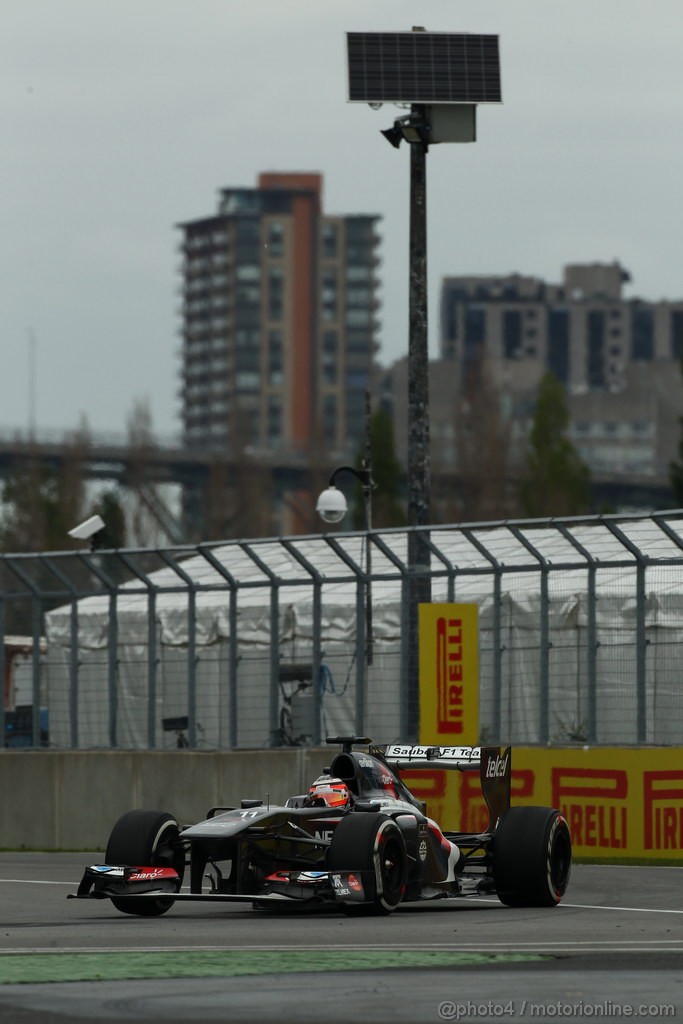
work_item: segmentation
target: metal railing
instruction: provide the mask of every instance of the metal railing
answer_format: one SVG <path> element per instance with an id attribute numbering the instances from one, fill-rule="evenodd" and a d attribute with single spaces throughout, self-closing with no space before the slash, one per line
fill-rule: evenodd
<path id="1" fill-rule="evenodd" d="M 416 634 L 407 624 L 415 569 L 409 557 L 409 530 L 401 529 L 131 550 L 0 556 L 0 649 L 5 667 L 5 700 L 0 712 L 0 732 L 7 746 L 68 748 L 225 749 L 319 743 L 326 733 L 370 734 L 374 739 L 414 738 L 415 654 L 408 649 Z M 636 515 L 440 526 L 421 532 L 431 557 L 428 572 L 432 601 L 475 602 L 479 607 L 481 740 L 533 743 L 679 743 L 683 741 L 683 511 Z M 372 618 L 367 619 L 367 588 L 371 588 Z M 372 573 L 366 573 L 369 541 Z"/>

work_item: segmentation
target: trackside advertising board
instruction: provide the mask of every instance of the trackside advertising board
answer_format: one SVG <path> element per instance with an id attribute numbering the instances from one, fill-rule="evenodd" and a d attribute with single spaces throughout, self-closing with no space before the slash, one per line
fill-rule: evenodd
<path id="1" fill-rule="evenodd" d="M 512 747 L 512 803 L 555 807 L 561 810 L 569 824 L 575 857 L 636 858 L 666 861 L 683 859 L 683 748 L 626 747 L 560 748 Z M 420 744 L 450 747 L 479 745 L 479 689 L 478 606 L 474 604 L 439 603 L 419 605 Z M 428 813 L 447 829 L 475 832 L 487 829 L 488 815 L 481 793 L 478 772 L 448 771 L 436 768 L 404 769 L 400 773 L 414 794 L 427 802 Z"/>
<path id="2" fill-rule="evenodd" d="M 683 748 L 624 748 L 618 747 L 558 748 L 512 747 L 512 805 L 531 804 L 556 807 L 561 810 L 568 822 L 575 856 L 590 858 L 639 858 L 663 861 L 683 859 Z M 415 795 L 427 801 L 428 813 L 445 828 L 466 831 L 479 831 L 486 828 L 488 820 L 477 773 L 430 770 L 401 771 L 402 777 Z"/>
<path id="3" fill-rule="evenodd" d="M 478 608 L 476 604 L 435 603 L 419 605 L 420 743 L 448 746 L 478 745 L 479 740 L 479 721 Z"/>

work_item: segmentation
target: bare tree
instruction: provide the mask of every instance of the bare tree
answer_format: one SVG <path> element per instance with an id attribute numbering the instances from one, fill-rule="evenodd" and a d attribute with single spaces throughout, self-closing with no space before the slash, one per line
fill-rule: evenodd
<path id="1" fill-rule="evenodd" d="M 466 371 L 463 384 L 454 398 L 452 417 L 455 459 L 451 468 L 453 473 L 445 493 L 441 493 L 438 503 L 442 517 L 463 521 L 488 521 L 508 518 L 516 514 L 518 507 L 515 491 L 510 482 L 511 464 L 510 424 L 502 413 L 502 395 L 494 383 L 487 362 L 483 358 L 473 363 Z"/>
<path id="2" fill-rule="evenodd" d="M 132 543 L 144 546 L 155 546 L 161 539 L 179 542 L 182 538 L 182 530 L 174 510 L 170 508 L 162 489 L 153 478 L 152 467 L 158 446 L 154 433 L 151 411 L 147 399 L 136 399 L 127 418 L 127 436 L 128 440 L 126 486 L 129 492 L 129 535 Z"/>
<path id="3" fill-rule="evenodd" d="M 50 462 L 37 444 L 33 445 L 28 458 L 17 464 L 6 478 L 2 487 L 0 513 L 0 546 L 4 551 L 27 552 L 63 550 L 69 547 L 68 531 L 82 518 L 85 505 L 84 462 L 90 441 L 87 423 L 83 421 L 66 446 L 58 463 Z"/>

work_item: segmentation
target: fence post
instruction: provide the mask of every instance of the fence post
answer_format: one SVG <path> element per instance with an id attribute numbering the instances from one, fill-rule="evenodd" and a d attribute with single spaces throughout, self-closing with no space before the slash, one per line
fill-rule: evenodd
<path id="1" fill-rule="evenodd" d="M 353 572 L 356 578 L 355 643 L 356 678 L 355 693 L 355 730 L 357 735 L 363 735 L 365 727 L 366 685 L 366 673 L 367 669 L 366 658 L 366 589 L 370 582 L 369 577 L 338 541 L 332 536 L 328 534 L 323 538 L 342 560 Z"/>
<path id="2" fill-rule="evenodd" d="M 78 749 L 79 745 L 79 652 L 78 647 L 79 637 L 78 592 L 74 587 L 66 574 L 46 555 L 40 555 L 39 558 L 65 587 L 71 596 L 70 619 L 69 691 L 69 723 L 70 745 L 72 749 Z"/>
<path id="3" fill-rule="evenodd" d="M 462 532 L 467 539 L 488 562 L 492 567 L 494 575 L 493 596 L 493 684 L 492 739 L 496 742 L 502 742 L 502 655 L 504 647 L 502 641 L 502 567 L 500 563 L 477 537 L 471 529 L 463 528 Z"/>
<path id="4" fill-rule="evenodd" d="M 258 567 L 270 581 L 270 644 L 269 673 L 270 684 L 269 695 L 269 743 L 272 747 L 281 745 L 282 739 L 282 731 L 280 725 L 280 693 L 279 672 L 280 662 L 279 639 L 279 588 L 282 581 L 253 549 L 252 545 L 243 541 L 238 541 L 239 546 Z"/>
<path id="5" fill-rule="evenodd" d="M 101 582 L 108 593 L 109 597 L 108 630 L 108 716 L 109 742 L 112 749 L 117 747 L 118 672 L 118 637 L 117 602 L 118 586 L 103 570 L 100 565 L 100 556 L 90 554 L 83 551 L 78 551 L 75 556 L 85 564 L 87 569 Z"/>
<path id="6" fill-rule="evenodd" d="M 379 535 L 375 535 L 375 543 L 378 548 L 401 574 L 400 635 L 399 725 L 401 739 L 408 741 L 411 737 L 410 729 L 414 726 L 419 730 L 419 706 L 417 723 L 410 704 L 411 693 L 410 620 L 414 593 L 410 576 L 410 566 L 403 561 L 399 557 Z M 406 535 L 406 546 L 409 539 Z M 419 731 L 415 738 L 419 739 Z"/>
<path id="7" fill-rule="evenodd" d="M 291 541 L 284 539 L 280 542 L 291 555 L 310 575 L 312 579 L 312 676 L 314 711 L 314 729 L 312 740 L 313 746 L 319 746 L 322 738 L 322 705 L 323 695 L 321 681 L 322 647 L 321 639 L 322 619 L 322 583 L 323 577 L 307 558 L 298 549 Z M 357 734 L 361 736 L 360 730 Z"/>
<path id="8" fill-rule="evenodd" d="M 191 577 L 166 550 L 159 549 L 158 553 L 161 558 L 179 577 L 185 584 L 187 588 L 188 620 L 187 625 L 187 662 L 188 684 L 187 698 L 188 726 L 188 745 L 190 749 L 195 749 L 197 745 L 197 721 L 196 667 L 197 663 L 196 644 L 196 607 L 197 585 Z"/>
<path id="9" fill-rule="evenodd" d="M 156 587 L 147 574 L 124 552 L 118 552 L 118 556 L 128 568 L 147 588 L 147 642 L 148 646 L 147 661 L 147 741 L 149 749 L 156 749 L 156 710 L 158 665 L 156 615 Z"/>
<path id="10" fill-rule="evenodd" d="M 508 529 L 525 548 L 529 551 L 539 564 L 540 576 L 540 652 L 539 673 L 540 677 L 539 710 L 539 734 L 538 741 L 543 744 L 547 744 L 550 738 L 549 715 L 549 652 L 550 648 L 549 629 L 549 590 L 548 586 L 549 564 L 547 560 L 537 549 L 518 527 L 509 524 Z"/>
<path id="11" fill-rule="evenodd" d="M 5 702 L 7 698 L 5 691 L 5 687 L 7 683 L 5 643 L 5 600 L 4 595 L 0 594 L 0 663 L 3 673 L 3 684 L 2 696 L 0 700 L 0 748 L 4 748 L 7 742 L 6 733 Z"/>
<path id="12" fill-rule="evenodd" d="M 12 570 L 26 585 L 31 592 L 32 650 L 32 743 L 33 747 L 40 747 L 41 743 L 40 716 L 41 690 L 41 655 L 42 611 L 43 605 L 41 591 L 28 574 L 21 569 L 16 563 L 16 558 L 5 557 L 5 560 Z M 3 685 L 3 704 L 4 702 L 4 683 Z M 5 740 L 3 732 L 3 745 Z"/>
<path id="13" fill-rule="evenodd" d="M 611 532 L 634 557 L 636 562 L 636 704 L 637 710 L 636 741 L 642 744 L 647 742 L 647 697 L 646 674 L 647 659 L 646 614 L 646 566 L 649 560 L 616 523 L 606 519 L 605 524 Z"/>
<path id="14" fill-rule="evenodd" d="M 231 749 L 235 749 L 238 745 L 238 703 L 237 680 L 238 664 L 237 609 L 237 599 L 238 585 L 233 574 L 218 560 L 207 546 L 199 544 L 198 549 L 199 553 L 203 556 L 217 573 L 227 582 L 230 596 L 229 601 L 228 677 L 228 706 L 229 728 L 228 742 Z"/>
<path id="15" fill-rule="evenodd" d="M 587 681 L 587 727 L 586 738 L 590 744 L 597 742 L 597 650 L 599 645 L 597 638 L 597 601 L 596 578 L 596 560 L 588 550 L 570 531 L 564 524 L 557 523 L 557 528 L 562 535 L 587 561 L 587 642 L 586 659 Z"/>

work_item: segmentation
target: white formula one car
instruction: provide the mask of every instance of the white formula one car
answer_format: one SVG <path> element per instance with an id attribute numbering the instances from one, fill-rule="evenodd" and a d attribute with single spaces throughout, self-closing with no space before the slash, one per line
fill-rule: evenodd
<path id="1" fill-rule="evenodd" d="M 562 899 L 569 881 L 572 845 L 567 824 L 559 810 L 535 806 L 510 806 L 511 749 L 388 744 L 376 745 L 361 737 L 334 737 L 327 741 L 341 746 L 324 775 L 313 781 L 308 793 L 291 797 L 281 807 L 246 798 L 239 808 L 213 807 L 202 822 L 182 829 L 172 814 L 155 810 L 131 810 L 115 823 L 106 848 L 105 863 L 87 868 L 74 898 L 109 899 L 120 912 L 142 916 L 163 915 L 176 901 L 243 902 L 256 906 L 333 904 L 347 914 L 389 914 L 405 902 L 494 893 L 507 906 L 553 907 Z M 400 778 L 402 768 L 478 772 L 490 819 L 484 833 L 447 832 L 425 814 L 424 804 L 413 795 Z M 180 891 L 188 868 L 190 891 Z"/>

